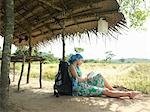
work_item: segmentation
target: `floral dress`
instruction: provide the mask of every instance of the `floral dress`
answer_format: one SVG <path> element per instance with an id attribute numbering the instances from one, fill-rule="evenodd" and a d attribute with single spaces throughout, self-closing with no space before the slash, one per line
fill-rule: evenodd
<path id="1" fill-rule="evenodd" d="M 91 79 L 85 82 L 78 82 L 78 80 L 73 78 L 72 77 L 73 81 L 73 95 L 76 96 L 101 96 L 103 94 L 104 88 L 104 80 L 101 74 L 98 74 Z M 79 67 L 76 67 L 76 70 L 79 77 L 83 76 L 82 75 L 82 73 Z"/>

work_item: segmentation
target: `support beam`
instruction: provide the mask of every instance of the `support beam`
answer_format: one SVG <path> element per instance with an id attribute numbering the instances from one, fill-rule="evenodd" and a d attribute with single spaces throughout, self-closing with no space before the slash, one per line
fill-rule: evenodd
<path id="1" fill-rule="evenodd" d="M 59 7 L 54 5 L 52 3 L 51 4 L 49 0 L 49 2 L 46 0 L 37 0 L 40 2 L 50 7 L 59 11 L 63 11 L 63 9 Z"/>
<path id="2" fill-rule="evenodd" d="M 42 61 L 40 61 L 40 75 L 39 80 L 40 88 L 42 88 Z"/>
<path id="3" fill-rule="evenodd" d="M 15 70 L 15 62 L 13 62 L 13 83 L 15 81 L 15 77 L 16 73 Z"/>
<path id="4" fill-rule="evenodd" d="M 20 89 L 20 85 L 23 74 L 25 61 L 26 59 L 25 55 L 23 58 L 23 59 L 21 72 L 18 83 L 18 92 Z"/>
<path id="5" fill-rule="evenodd" d="M 98 19 L 95 15 L 96 11 L 95 13 L 93 9 L 92 11 L 86 14 L 82 14 L 86 12 L 80 12 L 75 14 L 71 13 L 71 15 L 68 10 L 66 13 L 66 15 L 70 16 L 69 15 L 74 19 L 72 20 L 76 20 L 75 23 L 75 24 L 79 24 L 82 22 L 79 22 L 78 21 L 80 15 L 80 21 L 83 19 L 83 23 L 84 21 L 84 19 L 91 18 L 95 18 L 94 20 L 97 21 Z M 42 22 L 38 21 L 40 23 L 32 28 L 32 32 L 34 32 L 39 29 L 45 27 L 45 25 L 47 25 L 54 26 L 56 21 L 59 25 L 60 27 L 60 23 L 59 23 L 57 18 L 55 17 L 52 18 L 49 16 L 44 19 L 41 20 L 45 22 L 41 23 Z M 120 19 L 118 21 L 123 18 L 121 17 L 124 15 L 117 14 L 119 13 L 115 10 L 113 11 L 107 10 L 109 11 L 99 13 L 100 17 L 108 17 L 116 15 L 116 18 Z M 65 18 L 65 21 L 67 21 L 71 20 L 70 17 L 66 17 L 68 18 Z M 23 32 L 19 35 L 23 35 L 27 32 Z M 48 20 L 51 19 L 51 22 L 46 21 Z M 59 19 L 59 21 L 62 21 L 63 19 Z M 63 13 L 62 11 L 61 14 Z M 89 19 L 88 21 L 90 22 Z M 71 25 L 66 25 L 69 26 Z M 54 30 L 56 29 L 51 29 Z M 93 21 L 93 19 L 91 20 Z M 21 26 L 23 26 L 22 24 Z"/>
<path id="6" fill-rule="evenodd" d="M 62 36 L 62 41 L 63 49 L 63 53 L 62 60 L 65 61 L 65 39 L 64 35 L 64 31 L 63 29 Z"/>
<path id="7" fill-rule="evenodd" d="M 29 56 L 32 56 L 32 44 L 31 46 L 32 37 L 31 32 L 32 34 L 32 29 L 30 27 L 29 32 Z M 31 61 L 29 59 L 28 66 L 27 78 L 27 82 L 26 82 L 28 85 L 29 81 L 30 71 L 31 65 Z"/>
<path id="8" fill-rule="evenodd" d="M 63 55 L 61 56 L 63 56 L 62 59 L 64 62 L 65 60 L 65 25 L 64 20 L 62 24 L 59 22 L 59 24 L 62 28 L 62 39 L 63 51 Z"/>
<path id="9" fill-rule="evenodd" d="M 62 56 L 62 60 L 65 61 L 65 35 L 64 37 L 65 33 L 65 21 L 64 19 L 62 23 L 58 20 L 60 19 L 54 18 L 57 23 L 58 23 L 62 30 L 62 43 L 63 51 Z"/>

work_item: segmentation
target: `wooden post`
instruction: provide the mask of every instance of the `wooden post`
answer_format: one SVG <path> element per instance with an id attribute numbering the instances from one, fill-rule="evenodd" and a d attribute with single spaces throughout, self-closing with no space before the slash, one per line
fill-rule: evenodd
<path id="1" fill-rule="evenodd" d="M 15 71 L 15 62 L 13 62 L 13 83 L 15 80 L 15 74 L 16 76 Z"/>
<path id="2" fill-rule="evenodd" d="M 64 38 L 65 30 L 65 25 L 64 20 L 62 25 L 61 25 L 63 29 L 62 32 L 62 39 L 63 51 L 63 55 L 62 60 L 65 61 L 65 36 Z"/>
<path id="3" fill-rule="evenodd" d="M 42 61 L 40 61 L 40 77 L 39 78 L 40 88 L 42 88 L 42 80 L 41 82 L 42 78 Z"/>
<path id="4" fill-rule="evenodd" d="M 30 58 L 32 54 L 32 50 L 31 41 L 32 37 L 31 32 L 32 34 L 32 29 L 30 27 L 29 36 L 29 56 Z M 28 67 L 27 78 L 27 82 L 26 82 L 28 85 L 29 81 L 29 76 L 30 74 L 31 62 L 29 58 Z"/>
<path id="5" fill-rule="evenodd" d="M 23 56 L 23 59 L 21 72 L 20 77 L 18 83 L 18 92 L 20 89 L 20 84 L 22 77 L 24 69 L 24 65 L 26 58 L 27 57 Z"/>
<path id="6" fill-rule="evenodd" d="M 63 55 L 62 60 L 65 61 L 65 41 L 64 32 L 62 32 L 62 39 L 63 51 Z"/>

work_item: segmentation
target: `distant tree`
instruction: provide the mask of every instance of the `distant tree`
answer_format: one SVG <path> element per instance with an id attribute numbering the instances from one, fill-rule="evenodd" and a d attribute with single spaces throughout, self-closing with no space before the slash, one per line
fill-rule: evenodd
<path id="1" fill-rule="evenodd" d="M 86 63 L 98 63 L 101 62 L 95 59 L 87 59 L 83 61 Z"/>
<path id="2" fill-rule="evenodd" d="M 29 56 L 29 51 L 27 47 L 17 47 L 17 49 L 14 54 L 13 52 L 13 55 L 18 55 L 18 56 L 22 55 Z"/>
<path id="3" fill-rule="evenodd" d="M 58 62 L 58 58 L 55 57 L 54 54 L 50 53 L 52 52 L 45 53 L 47 52 L 38 52 L 38 56 L 40 56 L 44 58 L 45 59 L 45 63 L 47 63 Z"/>
<path id="4" fill-rule="evenodd" d="M 40 54 L 37 48 L 35 47 L 33 48 L 32 49 L 32 55 L 34 56 L 38 56 Z"/>
<path id="5" fill-rule="evenodd" d="M 75 47 L 74 50 L 76 53 L 80 53 L 84 51 L 84 49 L 79 47 Z"/>
<path id="6" fill-rule="evenodd" d="M 113 51 L 107 51 L 106 53 L 105 51 L 106 57 L 105 61 L 107 62 L 111 62 L 112 58 L 116 55 L 111 52 Z"/>
<path id="7" fill-rule="evenodd" d="M 122 58 L 121 60 L 120 58 L 120 62 L 124 63 L 125 61 L 126 60 Z"/>
<path id="8" fill-rule="evenodd" d="M 49 62 L 47 63 L 52 62 L 58 62 L 58 58 L 54 57 L 54 54 L 50 53 L 52 52 L 45 53 L 47 52 L 39 52 L 37 48 L 32 48 L 32 56 L 39 56 L 44 58 L 45 59 L 45 63 Z M 22 55 L 29 56 L 29 49 L 26 47 L 20 47 L 22 48 L 17 48 L 16 53 L 15 51 L 14 55 L 18 55 L 18 56 Z"/>
<path id="9" fill-rule="evenodd" d="M 58 58 L 55 57 L 54 54 L 53 55 L 50 51 L 47 56 L 46 56 L 48 61 L 51 62 L 58 62 Z"/>
<path id="10" fill-rule="evenodd" d="M 124 13 L 125 17 L 128 21 L 128 24 L 129 22 L 131 28 L 140 29 L 144 29 L 143 26 L 143 24 L 146 20 L 150 13 L 150 7 L 147 6 L 146 1 L 147 0 L 117 0 L 120 5 L 120 9 L 122 13 L 123 11 L 123 15 Z"/>
<path id="11" fill-rule="evenodd" d="M 22 55 L 29 56 L 29 51 L 28 47 L 18 47 L 14 54 L 12 55 L 18 55 L 18 56 Z M 38 48 L 32 48 L 32 54 L 31 52 L 32 56 L 38 56 L 39 54 L 39 53 L 37 49 Z"/>

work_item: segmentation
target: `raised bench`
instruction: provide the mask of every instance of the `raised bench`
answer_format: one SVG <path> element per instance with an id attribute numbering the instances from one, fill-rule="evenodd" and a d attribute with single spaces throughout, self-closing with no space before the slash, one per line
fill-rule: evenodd
<path id="1" fill-rule="evenodd" d="M 20 76 L 18 82 L 18 92 L 20 89 L 20 84 L 22 77 L 24 69 L 24 66 L 25 62 L 28 62 L 29 64 L 30 65 L 30 63 L 33 62 L 38 62 L 39 60 L 40 64 L 40 71 L 39 80 L 40 88 L 42 88 L 42 80 L 41 82 L 42 78 L 42 64 L 44 60 L 42 57 L 36 56 L 11 56 L 11 62 L 13 62 L 13 82 L 15 79 L 15 63 L 20 62 L 22 63 L 22 66 Z M 29 66 L 28 67 L 27 82 L 28 84 L 30 69 L 30 67 L 31 66 Z M 3 59 L 1 58 L 0 58 L 1 61 Z"/>

